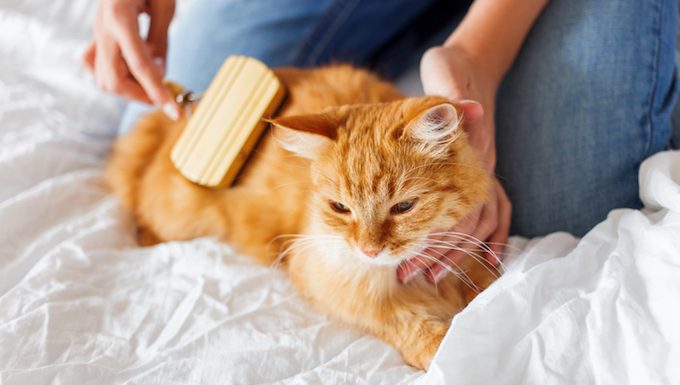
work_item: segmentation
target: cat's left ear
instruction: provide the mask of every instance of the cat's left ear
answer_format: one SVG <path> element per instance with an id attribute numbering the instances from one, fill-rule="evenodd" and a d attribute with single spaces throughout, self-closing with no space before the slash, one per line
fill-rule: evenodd
<path id="1" fill-rule="evenodd" d="M 422 144 L 423 150 L 436 155 L 447 148 L 459 135 L 462 130 L 461 125 L 462 121 L 460 116 L 453 104 L 447 102 L 443 102 L 423 108 L 421 107 L 419 112 L 408 111 L 412 115 L 402 134 L 402 137 L 406 136 L 417 141 Z"/>
<path id="2" fill-rule="evenodd" d="M 331 145 L 336 136 L 338 126 L 342 123 L 342 119 L 339 114 L 331 113 L 323 113 L 319 114 L 313 114 L 282 117 L 268 121 L 277 128 L 274 134 L 278 142 L 287 150 L 305 158 L 314 159 Z"/>

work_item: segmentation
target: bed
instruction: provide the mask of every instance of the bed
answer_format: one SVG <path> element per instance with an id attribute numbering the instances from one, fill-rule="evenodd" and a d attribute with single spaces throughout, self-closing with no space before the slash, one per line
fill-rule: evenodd
<path id="1" fill-rule="evenodd" d="M 0 207 L 0 385 L 79 384 L 676 384 L 680 383 L 680 152 L 661 152 L 644 163 L 640 175 L 643 210 L 617 209 L 581 240 L 562 232 L 535 239 L 512 238 L 505 274 L 456 317 L 428 373 L 409 368 L 393 348 L 379 340 L 315 312 L 298 296 L 283 271 L 255 265 L 216 239 L 207 238 L 143 248 L 136 246 L 133 225 L 103 184 L 102 169 L 123 107 L 120 101 L 99 91 L 77 63 L 90 33 L 96 2 L 89 0 L 5 0 L 0 3 Z"/>

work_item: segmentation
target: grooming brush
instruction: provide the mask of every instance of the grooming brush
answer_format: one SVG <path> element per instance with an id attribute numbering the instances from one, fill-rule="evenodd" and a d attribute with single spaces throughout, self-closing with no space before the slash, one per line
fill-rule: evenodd
<path id="1" fill-rule="evenodd" d="M 201 99 L 200 104 L 190 116 L 186 126 L 172 150 L 171 155 L 172 162 L 182 175 L 191 181 L 207 187 L 225 187 L 231 185 L 254 148 L 266 125 L 262 118 L 271 116 L 281 104 L 285 95 L 284 87 L 271 69 L 256 59 L 243 56 L 231 56 L 226 60 Z M 168 86 L 175 95 L 178 103 L 188 108 L 199 97 L 169 81 Z"/>

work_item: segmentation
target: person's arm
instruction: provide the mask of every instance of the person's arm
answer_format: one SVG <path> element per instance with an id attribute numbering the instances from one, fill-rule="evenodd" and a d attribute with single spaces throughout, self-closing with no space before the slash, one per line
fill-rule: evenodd
<path id="1" fill-rule="evenodd" d="M 421 77 L 425 93 L 429 95 L 440 95 L 456 100 L 463 106 L 464 126 L 471 143 L 480 153 L 493 180 L 488 201 L 453 228 L 450 236 L 438 235 L 431 238 L 446 241 L 436 243 L 456 246 L 449 248 L 429 249 L 424 252 L 440 261 L 434 264 L 417 257 L 402 264 L 397 273 L 400 281 L 406 283 L 423 271 L 432 282 L 445 275 L 448 269 L 456 269 L 456 264 L 472 252 L 477 252 L 480 248 L 479 242 L 485 242 L 492 252 L 486 257 L 490 262 L 499 263 L 496 255 L 502 252 L 509 236 L 511 204 L 502 186 L 493 175 L 496 162 L 494 114 L 497 89 L 501 81 L 512 65 L 526 36 L 548 0 L 475 0 L 463 20 L 442 46 L 434 47 L 427 51 L 421 62 Z M 461 237 L 452 233 L 466 233 L 478 241 L 461 241 Z"/>
<path id="2" fill-rule="evenodd" d="M 494 84 L 498 85 L 511 66 L 519 51 L 526 36 L 548 0 L 475 0 L 462 22 L 444 43 L 444 47 L 453 47 L 464 51 L 484 68 L 486 74 Z"/>

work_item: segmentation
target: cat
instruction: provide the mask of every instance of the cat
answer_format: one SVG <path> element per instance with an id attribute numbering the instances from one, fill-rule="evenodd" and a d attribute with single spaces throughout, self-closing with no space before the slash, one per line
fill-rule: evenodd
<path id="1" fill-rule="evenodd" d="M 440 97 L 406 98 L 390 84 L 367 71 L 345 64 L 311 69 L 282 68 L 274 71 L 288 90 L 288 99 L 276 115 L 232 188 L 212 189 L 193 184 L 181 176 L 170 161 L 170 151 L 186 122 L 173 122 L 157 111 L 142 118 L 131 132 L 115 141 L 106 172 L 107 182 L 138 224 L 140 243 L 146 244 L 216 235 L 265 265 L 281 260 L 297 289 L 321 312 L 361 328 L 398 348 L 407 363 L 419 369 L 427 369 L 454 315 L 495 278 L 494 272 L 483 262 L 466 257 L 459 274 L 449 274 L 435 286 L 420 277 L 408 284 L 397 283 L 396 268 L 401 262 L 424 251 L 430 231 L 450 228 L 486 199 L 490 180 L 461 127 L 461 114 L 448 99 Z M 463 273 L 470 282 L 458 278 Z"/>

